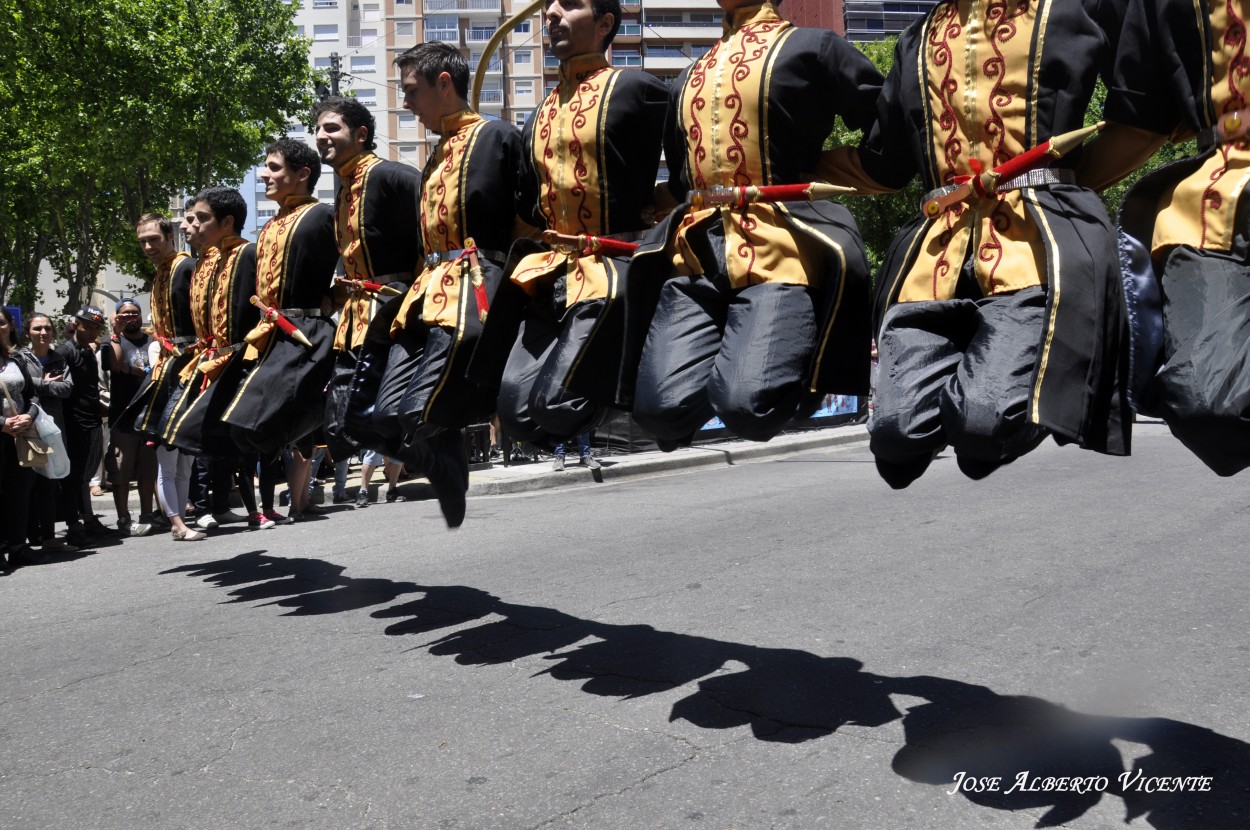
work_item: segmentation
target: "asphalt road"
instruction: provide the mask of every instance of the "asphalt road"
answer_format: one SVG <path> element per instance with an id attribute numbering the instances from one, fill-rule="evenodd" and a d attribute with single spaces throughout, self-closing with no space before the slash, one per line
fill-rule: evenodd
<path id="1" fill-rule="evenodd" d="M 1250 500 L 1245 479 L 1215 478 L 1157 426 L 1143 425 L 1131 459 L 1112 459 L 1051 444 L 981 482 L 965 480 L 946 456 L 910 489 L 896 494 L 879 481 L 863 445 L 718 469 L 472 500 L 464 529 L 446 532 L 432 501 L 343 510 L 327 520 L 265 531 L 228 531 L 194 546 L 150 537 L 0 578 L 0 826 L 7 828 L 863 828 L 1250 828 L 1250 725 L 1247 718 Z M 951 792 L 959 775 L 979 792 Z"/>

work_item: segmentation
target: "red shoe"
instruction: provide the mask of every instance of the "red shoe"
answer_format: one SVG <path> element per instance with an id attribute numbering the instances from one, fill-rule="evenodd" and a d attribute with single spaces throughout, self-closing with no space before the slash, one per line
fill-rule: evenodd
<path id="1" fill-rule="evenodd" d="M 262 514 L 274 524 L 279 525 L 286 525 L 294 523 L 293 519 L 287 516 L 285 516 L 275 510 L 270 510 Z"/>
<path id="2" fill-rule="evenodd" d="M 262 513 L 259 512 L 248 517 L 248 527 L 255 529 L 268 529 L 275 526 L 275 522 Z"/>

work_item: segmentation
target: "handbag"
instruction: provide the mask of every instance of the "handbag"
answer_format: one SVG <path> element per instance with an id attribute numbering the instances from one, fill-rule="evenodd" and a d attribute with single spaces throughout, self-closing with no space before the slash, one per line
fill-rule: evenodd
<path id="1" fill-rule="evenodd" d="M 17 459 L 20 466 L 38 470 L 47 466 L 53 448 L 36 433 L 33 437 L 30 433 L 33 430 L 29 429 L 23 434 L 14 436 Z M 12 412 L 19 413 L 19 408 L 10 393 L 6 384 L 0 382 L 0 386 Z M 47 415 L 36 405 L 32 404 L 31 411 L 25 414 L 32 414 L 32 419 L 36 417 L 35 413 Z"/>
<path id="2" fill-rule="evenodd" d="M 33 419 L 32 430 L 37 431 L 40 441 L 46 444 L 49 450 L 46 456 L 47 464 L 33 467 L 33 471 L 49 479 L 57 480 L 63 479 L 69 475 L 71 467 L 62 432 L 51 415 L 37 405 L 32 405 L 31 412 Z"/>

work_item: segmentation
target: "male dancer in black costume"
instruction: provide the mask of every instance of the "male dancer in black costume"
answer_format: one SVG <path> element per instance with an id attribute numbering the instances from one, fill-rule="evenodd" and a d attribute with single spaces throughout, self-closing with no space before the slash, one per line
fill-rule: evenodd
<path id="1" fill-rule="evenodd" d="M 1112 87 L 1132 87 L 1147 78 L 1147 93 L 1139 97 L 1143 111 L 1155 117 L 1151 127 L 1158 139 L 1198 137 L 1198 155 L 1158 170 L 1140 181 L 1123 202 L 1119 219 L 1136 266 L 1126 276 L 1133 297 L 1154 300 L 1134 307 L 1134 381 L 1138 410 L 1162 417 L 1174 434 L 1214 472 L 1228 477 L 1250 466 L 1250 283 L 1250 77 L 1247 73 L 1246 21 L 1250 7 L 1244 0 L 1140 0 L 1130 5 L 1124 32 L 1136 48 L 1120 48 Z"/>
<path id="2" fill-rule="evenodd" d="M 618 30 L 622 11 L 618 0 L 552 0 L 545 9 L 550 51 L 560 60 L 559 83 L 537 108 L 523 130 L 525 150 L 516 212 L 526 223 L 569 237 L 592 236 L 629 241 L 648 229 L 668 93 L 661 81 L 644 72 L 613 69 L 603 54 Z M 577 393 L 565 388 L 581 353 L 601 322 L 624 311 L 623 261 L 585 250 L 581 244 L 547 250 L 520 241 L 512 255 L 519 260 L 508 276 L 524 295 L 509 287 L 502 289 L 498 320 L 489 322 L 473 366 L 474 377 L 492 377 L 492 371 L 478 369 L 511 348 L 503 373 L 497 410 L 504 430 L 511 438 L 554 443 L 597 426 L 614 400 L 616 365 L 606 366 Z M 617 347 L 602 364 L 621 358 Z M 525 317 L 516 336 L 518 316 Z"/>
<path id="3" fill-rule="evenodd" d="M 242 379 L 242 361 L 231 360 L 245 345 L 242 338 L 260 318 L 250 299 L 255 290 L 256 246 L 237 235 L 246 220 L 246 204 L 238 190 L 212 186 L 199 194 L 190 210 L 194 240 L 202 255 L 191 285 L 191 311 L 197 338 L 193 360 L 181 373 L 182 387 L 168 406 L 161 437 L 168 444 L 187 452 L 209 456 L 213 517 L 219 522 L 243 521 L 229 510 L 230 480 L 235 477 L 247 513 L 246 522 L 255 527 L 271 527 L 274 521 L 257 510 L 252 481 L 255 457 L 241 452 L 220 419 Z M 268 512 L 272 512 L 273 481 L 267 475 L 260 481 Z"/>
<path id="4" fill-rule="evenodd" d="M 464 375 L 502 276 L 502 265 L 516 228 L 514 202 L 522 145 L 519 131 L 507 122 L 486 120 L 471 109 L 468 102 L 469 65 L 457 48 L 433 41 L 408 50 L 396 60 L 405 94 L 404 106 L 418 116 L 425 128 L 441 137 L 426 166 L 421 187 L 420 216 L 425 265 L 402 302 L 389 330 L 394 341 L 373 413 L 374 427 L 382 436 L 403 437 L 405 462 L 422 470 L 434 464 L 454 464 L 467 474 L 461 428 L 493 414 L 497 389 L 479 386 Z"/>
<path id="5" fill-rule="evenodd" d="M 899 37 L 894 64 L 883 88 L 876 120 L 859 148 L 830 150 L 820 170 L 821 178 L 869 193 L 901 188 L 919 174 L 930 191 L 923 211 L 896 235 L 877 281 L 875 319 L 880 362 L 870 444 L 882 477 L 895 489 L 914 482 L 943 448 L 951 445 L 961 471 L 979 479 L 1036 447 L 1047 435 L 1107 454 L 1128 454 L 1131 422 L 1121 393 L 1123 304 L 1113 230 L 1099 195 L 1084 183 L 1113 181 L 1136 165 L 1137 136 L 1117 127 L 1045 167 L 1027 170 L 986 187 L 984 178 L 1056 138 L 1078 135 L 1098 76 L 1111 68 L 1119 43 L 1127 0 L 956 0 L 940 3 Z M 1124 89 L 1111 89 L 1105 105 L 1106 120 L 1133 127 L 1141 120 Z"/>
<path id="6" fill-rule="evenodd" d="M 379 402 L 380 385 L 392 346 L 390 329 L 400 305 L 361 287 L 367 282 L 381 284 L 399 293 L 408 290 L 421 264 L 418 208 L 421 184 L 416 169 L 380 159 L 372 152 L 374 119 L 365 107 L 354 99 L 330 98 L 319 102 L 312 111 L 317 123 L 317 144 L 323 161 L 333 167 L 341 180 L 335 208 L 336 235 L 347 281 L 338 294 L 343 303 L 334 345 L 338 353 L 326 412 L 327 435 L 339 455 L 354 443 L 396 459 L 404 449 L 398 435 L 381 433 L 372 416 Z M 468 466 L 462 442 L 457 450 L 448 439 L 438 452 L 422 452 L 420 448 L 404 453 L 404 461 L 428 477 L 449 527 L 457 527 L 463 522 Z"/>
<path id="7" fill-rule="evenodd" d="M 675 198 L 692 202 L 674 213 L 637 252 L 629 273 L 631 286 L 664 281 L 641 355 L 633 416 L 668 449 L 685 442 L 714 415 L 741 437 L 767 441 L 795 416 L 804 400 L 815 401 L 820 393 L 865 394 L 868 388 L 868 275 L 861 237 L 847 209 L 827 201 L 786 202 L 761 200 L 736 206 L 708 204 L 707 193 L 714 187 L 737 188 L 808 183 L 838 115 L 853 129 L 870 124 L 882 78 L 867 58 L 833 32 L 793 27 L 771 3 L 719 0 L 726 15 L 724 36 L 682 75 L 675 87 L 665 156 L 672 171 L 668 185 Z"/>
<path id="8" fill-rule="evenodd" d="M 325 387 L 333 366 L 333 324 L 322 312 L 323 301 L 329 294 L 338 257 L 332 207 L 320 204 L 312 194 L 322 168 L 317 152 L 303 142 L 283 138 L 268 147 L 261 179 L 266 183 L 266 196 L 280 205 L 279 211 L 261 230 L 257 244 L 257 275 L 254 289 L 258 304 L 277 313 L 275 319 L 264 318 L 243 337 L 248 345 L 241 356 L 246 376 L 223 416 L 236 443 L 259 454 L 263 464 L 270 464 L 287 444 L 295 444 L 298 457 L 290 483 L 293 515 L 303 514 L 312 446 L 309 437 L 322 423 Z M 293 325 L 295 332 L 288 333 L 281 324 Z"/>

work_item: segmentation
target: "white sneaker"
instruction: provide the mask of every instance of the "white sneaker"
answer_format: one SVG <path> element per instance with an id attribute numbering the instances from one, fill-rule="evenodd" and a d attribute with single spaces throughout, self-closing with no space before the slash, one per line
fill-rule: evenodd
<path id="1" fill-rule="evenodd" d="M 227 511 L 213 514 L 213 518 L 219 525 L 244 523 L 249 521 L 249 517 L 245 514 L 227 510 Z"/>
<path id="2" fill-rule="evenodd" d="M 187 522 L 187 524 L 195 526 L 201 529 L 210 530 L 218 527 L 218 521 L 209 514 L 204 514 L 196 518 Z"/>

